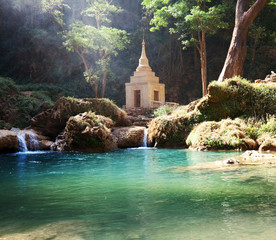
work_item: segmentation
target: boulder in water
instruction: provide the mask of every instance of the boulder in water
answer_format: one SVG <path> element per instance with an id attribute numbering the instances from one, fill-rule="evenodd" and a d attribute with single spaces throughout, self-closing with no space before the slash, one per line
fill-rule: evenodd
<path id="1" fill-rule="evenodd" d="M 133 126 L 129 127 L 119 127 L 113 128 L 113 130 L 112 134 L 116 137 L 118 146 L 120 148 L 140 147 L 143 144 L 144 132 L 147 129 L 144 127 L 136 126 Z"/>
<path id="2" fill-rule="evenodd" d="M 113 121 L 109 118 L 89 112 L 85 112 L 69 118 L 68 122 L 66 124 L 65 131 L 57 137 L 56 142 L 51 146 L 52 150 L 63 151 L 70 151 L 93 152 L 103 152 L 112 150 L 117 148 L 116 139 L 111 135 L 111 131 L 109 128 L 113 125 Z"/>

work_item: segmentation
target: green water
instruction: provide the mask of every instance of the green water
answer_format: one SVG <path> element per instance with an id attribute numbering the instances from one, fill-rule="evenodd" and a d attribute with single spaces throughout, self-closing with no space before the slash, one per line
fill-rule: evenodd
<path id="1" fill-rule="evenodd" d="M 127 149 L 109 153 L 95 154 L 54 153 L 48 152 L 33 154 L 12 154 L 0 155 L 0 240 L 18 239 L 22 240 L 41 239 L 145 239 L 218 239 L 276 239 L 276 168 L 270 167 L 253 167 L 241 168 L 234 170 L 230 168 L 218 171 L 210 170 L 188 170 L 174 171 L 175 167 L 191 166 L 201 162 L 210 162 L 241 154 L 233 152 L 193 152 L 185 150 L 151 149 Z"/>

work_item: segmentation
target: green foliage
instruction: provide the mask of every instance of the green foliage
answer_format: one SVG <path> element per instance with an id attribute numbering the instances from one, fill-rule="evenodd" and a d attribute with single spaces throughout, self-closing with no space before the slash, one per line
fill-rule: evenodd
<path id="1" fill-rule="evenodd" d="M 65 26 L 64 17 L 64 8 L 70 8 L 68 4 L 64 3 L 66 1 L 62 0 L 41 0 L 42 10 L 51 14 L 59 25 L 60 25 L 63 30 L 64 30 Z"/>
<path id="2" fill-rule="evenodd" d="M 106 81 L 107 67 L 110 59 L 109 55 L 117 55 L 119 51 L 123 50 L 129 42 L 127 38 L 127 31 L 104 25 L 110 22 L 111 13 L 119 12 L 116 6 L 105 0 L 86 0 L 87 8 L 80 14 L 86 17 L 94 19 L 96 25 L 89 25 L 78 19 L 69 26 L 64 20 L 63 7 L 71 7 L 64 3 L 64 0 L 52 1 L 54 0 L 48 1 L 42 0 L 43 10 L 51 14 L 61 27 L 60 33 L 64 39 L 63 45 L 65 46 L 68 51 L 75 52 L 81 57 L 85 67 L 85 77 L 93 88 L 97 97 L 98 85 L 98 81 L 102 76 L 102 81 L 103 93 L 104 93 Z M 98 62 L 100 62 L 101 68 L 101 72 L 99 75 L 95 70 Z M 89 62 L 88 59 L 92 59 L 84 55 L 93 55 L 95 62 Z"/>
<path id="3" fill-rule="evenodd" d="M 88 4 L 88 8 L 82 12 L 85 15 L 92 18 L 96 18 L 96 17 L 100 16 L 101 20 L 101 22 L 107 23 L 111 23 L 110 16 L 113 13 L 117 13 L 121 10 L 116 7 L 116 6 L 111 4 L 112 1 L 109 2 L 105 0 L 96 0 L 98 1 L 90 0 L 86 0 L 86 1 Z"/>
<path id="4" fill-rule="evenodd" d="M 117 55 L 119 50 L 123 50 L 128 42 L 127 35 L 126 31 L 115 28 L 102 26 L 99 30 L 96 26 L 86 25 L 80 21 L 75 22 L 77 23 L 72 24 L 71 29 L 67 34 L 66 39 L 64 42 L 64 45 L 68 50 L 73 52 L 76 51 L 87 54 L 91 51 L 97 51 L 100 49 L 104 51 L 107 55 L 112 54 Z"/>
<path id="5" fill-rule="evenodd" d="M 13 80 L 9 78 L 0 77 L 0 98 L 3 98 L 5 96 L 18 93 L 18 88 L 15 84 Z"/>
<path id="6" fill-rule="evenodd" d="M 59 98 L 63 96 L 70 96 L 74 95 L 71 91 L 63 88 L 56 85 L 50 84 L 26 84 L 24 85 L 18 85 L 18 87 L 21 92 L 28 91 L 34 92 L 33 95 L 33 96 L 42 99 L 40 98 L 44 98 L 44 100 L 50 100 L 50 102 L 55 101 Z"/>
<path id="7" fill-rule="evenodd" d="M 202 103 L 199 109 L 204 116 L 205 116 L 206 120 L 218 120 L 229 117 L 233 118 L 245 115 L 248 117 L 265 117 L 267 113 L 272 115 L 276 113 L 276 87 L 272 85 L 266 84 L 255 84 L 251 83 L 245 79 L 236 77 L 234 78 L 225 80 L 225 82 L 220 83 L 215 81 L 210 83 L 208 88 L 209 94 L 208 100 Z"/>
<path id="8" fill-rule="evenodd" d="M 188 145 L 195 148 L 212 149 L 232 149 L 245 148 L 245 147 L 250 148 L 255 147 L 254 141 L 247 138 L 244 132 L 245 124 L 243 120 L 239 119 L 233 120 L 229 119 L 218 122 L 209 121 L 201 123 L 192 130 L 188 137 L 186 141 Z"/>
<path id="9" fill-rule="evenodd" d="M 217 122 L 211 121 L 213 122 L 208 121 L 201 123 L 192 130 L 188 137 L 186 141 L 189 146 L 204 149 L 246 149 L 257 149 L 259 144 L 263 142 L 262 137 L 267 138 L 275 135 L 276 131 L 276 126 L 275 115 L 271 116 L 267 116 L 267 119 L 248 118 L 242 119 L 233 119 L 235 120 L 228 119 Z"/>
<path id="10" fill-rule="evenodd" d="M 274 115 L 267 115 L 266 118 L 259 119 L 257 118 L 251 118 L 245 119 L 246 124 L 245 131 L 247 136 L 255 140 L 256 140 L 264 134 L 268 134 L 268 135 L 272 136 L 276 134 L 276 116 Z"/>
<path id="11" fill-rule="evenodd" d="M 69 118 L 69 117 L 74 116 L 80 113 L 87 112 L 91 111 L 98 115 L 100 115 L 111 118 L 114 122 L 118 125 L 122 124 L 122 126 L 128 124 L 127 116 L 125 112 L 108 99 L 103 98 L 99 99 L 93 98 L 78 99 L 71 97 L 62 97 L 55 103 L 54 108 L 52 115 L 53 118 L 61 118 L 60 122 L 64 122 L 64 125 Z"/>
<path id="12" fill-rule="evenodd" d="M 266 123 L 261 125 L 260 132 L 263 133 L 271 133 L 272 135 L 276 135 L 276 115 L 271 115 L 273 116 L 268 116 L 266 120 Z"/>
<path id="13" fill-rule="evenodd" d="M 154 110 L 154 117 L 159 117 L 165 115 L 167 115 L 176 109 L 176 107 L 174 106 L 164 105 L 162 106 L 161 106 L 158 108 Z"/>
<path id="14" fill-rule="evenodd" d="M 267 133 L 271 135 L 275 134 L 276 94 L 276 87 L 272 84 L 259 84 L 251 83 L 245 79 L 237 77 L 231 79 L 227 79 L 225 82 L 219 83 L 215 81 L 209 84 L 209 95 L 194 102 L 185 107 L 179 108 L 166 115 L 153 119 L 149 128 L 149 138 L 151 142 L 156 142 L 161 146 L 166 146 L 172 143 L 173 146 L 185 146 L 185 144 L 196 146 L 203 146 L 208 148 L 223 149 L 234 149 L 240 146 L 243 148 L 254 148 L 256 144 L 255 141 L 263 134 Z M 228 118 L 234 119 L 240 117 L 247 120 L 223 121 Z M 195 133 L 189 135 L 192 128 L 200 123 Z M 221 125 L 223 125 L 219 130 L 215 130 Z M 206 124 L 200 124 L 207 120 Z M 188 135 L 189 139 L 184 143 Z M 229 126 L 233 127 L 232 131 Z M 226 123 L 230 125 L 225 126 Z"/>
<path id="15" fill-rule="evenodd" d="M 12 79 L 0 77 L 0 86 L 1 84 L 0 93 L 1 102 L 0 105 L 0 120 L 3 124 L 0 126 L 9 128 L 14 127 L 22 128 L 27 127 L 30 123 L 30 119 L 41 111 L 43 111 L 51 107 L 53 104 L 52 98 L 54 98 L 53 92 L 45 90 L 51 90 L 51 87 L 45 87 L 43 92 L 41 91 L 42 87 L 41 85 L 30 85 L 20 86 L 16 85 Z M 29 94 L 23 94 L 25 90 Z M 53 89 L 57 89 L 54 86 Z M 33 91 L 35 90 L 41 90 L 39 91 Z"/>
<path id="16" fill-rule="evenodd" d="M 3 129 L 1 128 L 6 129 L 11 129 L 12 127 L 12 125 L 2 120 L 0 120 L 0 129 Z"/>
<path id="17" fill-rule="evenodd" d="M 226 5 L 222 4 L 212 3 L 213 1 L 185 1 L 157 0 L 155 1 L 145 0 L 141 3 L 152 13 L 153 16 L 150 23 L 152 26 L 151 31 L 160 30 L 161 27 L 167 27 L 171 21 L 174 23 L 174 27 L 170 27 L 170 32 L 179 34 L 180 38 L 184 46 L 188 46 L 192 44 L 199 45 L 198 33 L 199 31 L 204 32 L 208 34 L 215 34 L 217 30 L 223 28 L 225 28 L 229 25 L 223 20 L 225 9 L 226 11 Z"/>
<path id="18" fill-rule="evenodd" d="M 141 3 L 150 11 L 151 11 L 153 16 L 150 24 L 155 26 L 150 29 L 153 31 L 158 30 L 162 27 L 170 26 L 169 31 L 178 35 L 180 40 L 182 41 L 183 49 L 192 45 L 194 45 L 199 52 L 201 64 L 202 90 L 203 96 L 207 94 L 207 60 L 206 36 L 214 34 L 220 29 L 225 28 L 229 25 L 223 19 L 226 6 L 227 5 L 219 4 L 215 1 L 207 0 L 199 0 L 185 1 L 179 0 L 175 1 L 171 0 L 159 0 L 153 1 L 145 0 Z M 174 23 L 172 28 L 170 22 Z"/>

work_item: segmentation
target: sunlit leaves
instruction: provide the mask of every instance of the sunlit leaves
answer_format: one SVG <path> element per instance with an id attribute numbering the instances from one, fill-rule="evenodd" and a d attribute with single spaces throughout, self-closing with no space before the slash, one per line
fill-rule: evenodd
<path id="1" fill-rule="evenodd" d="M 127 35 L 126 31 L 114 28 L 104 26 L 100 29 L 90 25 L 85 25 L 83 22 L 79 21 L 72 25 L 72 29 L 68 33 L 64 45 L 69 51 L 75 51 L 77 50 L 83 53 L 89 53 L 89 51 L 97 51 L 100 47 L 107 54 L 112 54 L 117 55 L 117 50 L 123 50 L 128 42 Z"/>
<path id="2" fill-rule="evenodd" d="M 90 0 L 86 0 L 86 3 L 87 1 L 89 7 L 82 12 L 85 15 L 89 17 L 98 18 L 96 17 L 100 18 L 100 21 L 103 22 L 109 23 L 110 21 L 110 14 L 121 11 L 116 7 L 117 6 L 111 4 L 111 1 L 109 2 L 105 0 L 100 0 L 94 1 Z"/>
<path id="3" fill-rule="evenodd" d="M 210 34 L 214 34 L 218 29 L 227 27 L 227 23 L 225 23 L 222 19 L 223 13 L 223 9 L 222 5 L 217 5 L 219 6 L 211 7 L 207 10 L 203 10 L 198 6 L 193 6 L 189 14 L 186 15 L 185 20 L 188 25 L 191 32 L 203 31 L 208 33 Z"/>
<path id="4" fill-rule="evenodd" d="M 110 60 L 110 55 L 117 55 L 119 50 L 123 50 L 128 42 L 127 33 L 126 31 L 108 26 L 107 24 L 111 22 L 111 15 L 122 11 L 112 4 L 112 0 L 86 0 L 86 8 L 80 12 L 81 19 L 76 20 L 70 24 L 64 20 L 64 10 L 66 7 L 71 8 L 66 4 L 67 0 L 42 0 L 43 11 L 51 14 L 61 28 L 60 33 L 64 39 L 63 44 L 68 51 L 75 52 L 80 56 L 84 64 L 85 70 L 84 76 L 94 89 L 97 98 L 98 84 L 101 75 L 105 77 L 102 77 L 102 98 L 104 94 L 104 89 L 106 82 L 106 78 L 109 69 L 108 64 Z"/>
<path id="5" fill-rule="evenodd" d="M 108 54 L 111 53 L 115 55 L 117 55 L 118 52 L 116 51 L 125 49 L 126 44 L 130 42 L 129 41 L 127 38 L 127 32 L 116 28 L 108 27 L 103 26 L 100 30 L 99 33 L 101 40 L 100 44 L 102 47 Z"/>
<path id="6" fill-rule="evenodd" d="M 65 23 L 63 17 L 64 17 L 64 13 L 63 12 L 64 8 L 70 8 L 69 5 L 64 2 L 64 0 L 41 0 L 42 10 L 51 14 L 59 25 L 63 28 L 65 27 Z"/>
<path id="7" fill-rule="evenodd" d="M 183 41 L 182 42 L 187 46 L 198 42 L 193 39 L 193 34 L 198 33 L 198 31 L 204 32 L 207 34 L 214 34 L 218 29 L 227 27 L 227 23 L 223 21 L 224 12 L 226 7 L 221 4 L 212 4 L 212 0 L 189 0 L 191 1 L 178 0 L 174 1 L 170 0 L 144 0 L 142 4 L 152 13 L 152 18 L 150 24 L 154 26 L 150 29 L 153 31 L 158 30 L 162 27 L 167 27 L 171 21 L 174 25 L 174 27 L 170 27 L 169 31 L 172 33 L 178 33 Z"/>
<path id="8" fill-rule="evenodd" d="M 90 49 L 91 50 L 96 50 L 95 42 L 97 34 L 97 29 L 94 27 L 89 25 L 85 25 L 80 21 L 78 21 L 72 25 L 72 28 L 67 34 L 64 38 L 66 39 L 64 42 L 64 46 L 70 51 L 74 52 L 75 51 L 79 51 L 83 53 L 88 53 Z"/>

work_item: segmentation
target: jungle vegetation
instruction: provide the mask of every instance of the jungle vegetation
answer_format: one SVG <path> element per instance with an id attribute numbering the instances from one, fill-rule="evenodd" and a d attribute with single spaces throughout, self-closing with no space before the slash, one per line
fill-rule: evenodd
<path id="1" fill-rule="evenodd" d="M 0 76 L 12 79 L 19 89 L 27 91 L 34 91 L 57 88 L 56 92 L 66 92 L 66 96 L 87 97 L 103 96 L 112 99 L 121 107 L 124 103 L 124 85 L 136 69 L 140 55 L 143 32 L 145 37 L 148 57 L 152 68 L 160 78 L 160 81 L 166 84 L 166 100 L 185 104 L 191 102 L 206 93 L 206 88 L 209 82 L 217 80 L 223 68 L 235 24 L 235 10 L 237 1 L 211 1 L 173 1 L 163 0 L 145 1 L 113 0 L 111 4 L 107 1 L 69 0 L 28 0 L 24 1 L 16 0 L 0 0 Z M 244 60 L 243 71 L 243 77 L 249 80 L 264 79 L 276 65 L 276 54 L 275 50 L 276 36 L 275 29 L 276 7 L 274 1 L 269 1 L 248 28 L 248 33 L 245 42 L 247 49 L 247 54 Z M 238 1 L 246 3 L 248 8 L 257 1 Z M 116 40 L 117 44 L 110 46 L 110 40 Z M 150 33 L 152 27 L 161 29 Z M 201 19 L 208 21 L 207 25 L 202 24 Z M 145 6 L 153 11 L 146 11 Z M 162 15 L 163 19 L 158 18 Z"/>

